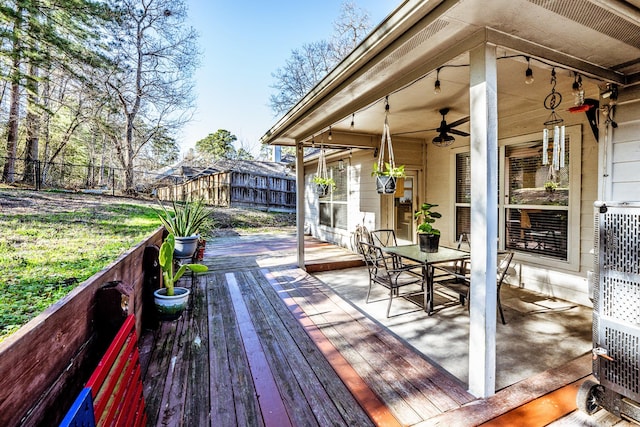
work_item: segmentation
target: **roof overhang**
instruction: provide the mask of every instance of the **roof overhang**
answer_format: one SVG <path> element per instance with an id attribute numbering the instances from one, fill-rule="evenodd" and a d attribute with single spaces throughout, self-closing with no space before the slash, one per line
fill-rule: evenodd
<path id="1" fill-rule="evenodd" d="M 572 80 L 570 71 L 576 71 L 586 78 L 587 96 L 596 98 L 606 82 L 623 86 L 640 83 L 640 12 L 637 1 L 595 0 L 569 0 L 549 2 L 544 0 L 453 0 L 429 1 L 407 0 L 390 15 L 346 58 L 320 82 L 261 138 L 262 143 L 290 146 L 300 142 L 307 146 L 320 141 L 328 145 L 370 148 L 376 145 L 373 137 L 381 133 L 385 97 L 390 96 L 393 133 L 424 137 L 437 126 L 441 118 L 436 111 L 445 106 L 451 107 L 450 121 L 468 113 L 468 50 L 485 42 L 498 46 L 501 60 L 499 98 L 503 103 L 504 114 L 512 114 L 516 100 L 525 108 L 538 110 L 549 88 L 544 82 L 546 72 L 556 66 L 567 72 L 558 88 L 570 93 Z M 523 90 L 515 85 L 522 82 L 527 65 L 524 57 L 532 57 L 531 65 L 541 84 Z M 437 96 L 433 94 L 433 83 L 438 69 L 440 79 L 448 90 Z M 328 126 L 332 126 L 332 140 L 328 141 Z M 352 119 L 357 123 L 353 130 L 350 125 Z"/>

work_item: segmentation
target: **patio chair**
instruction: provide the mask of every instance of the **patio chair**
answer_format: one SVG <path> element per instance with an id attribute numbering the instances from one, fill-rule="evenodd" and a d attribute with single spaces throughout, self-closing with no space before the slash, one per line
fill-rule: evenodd
<path id="1" fill-rule="evenodd" d="M 389 301 L 386 314 L 387 318 L 390 316 L 390 309 L 394 296 L 405 296 L 414 295 L 422 292 L 422 290 L 411 292 L 401 295 L 399 289 L 409 285 L 418 285 L 422 289 L 423 279 L 422 275 L 419 276 L 409 271 L 416 266 L 410 266 L 395 268 L 392 261 L 383 254 L 381 247 L 362 241 L 360 242 L 365 258 L 369 273 L 369 287 L 366 299 L 367 304 L 369 301 L 371 290 L 374 284 L 378 284 L 389 289 Z"/>
<path id="2" fill-rule="evenodd" d="M 352 250 L 356 251 L 360 254 L 364 256 L 362 249 L 359 243 L 362 241 L 369 243 L 373 243 L 370 232 L 368 230 L 364 225 L 357 225 L 355 230 L 352 234 Z"/>
<path id="3" fill-rule="evenodd" d="M 394 229 L 378 229 L 370 232 L 371 242 L 373 244 L 380 247 L 397 246 L 397 241 Z M 385 257 L 392 260 L 394 268 L 400 267 L 402 266 L 402 262 L 401 258 L 394 254 L 384 254 Z"/>
<path id="4" fill-rule="evenodd" d="M 469 274 L 462 274 L 456 269 L 452 269 L 439 265 L 433 267 L 443 273 L 438 276 L 443 278 L 434 282 L 459 294 L 461 304 L 464 305 L 469 298 L 471 287 L 471 280 Z M 498 257 L 497 274 L 497 306 L 503 326 L 506 323 L 500 297 L 501 287 L 503 283 L 514 255 L 513 251 L 506 251 L 500 253 Z"/>
<path id="5" fill-rule="evenodd" d="M 459 237 L 457 244 L 457 249 L 459 250 L 463 249 L 463 244 L 466 244 L 466 250 L 470 250 L 470 233 L 466 232 L 462 232 Z M 459 274 L 469 274 L 470 270 L 470 260 L 464 260 L 459 263 L 457 267 Z"/>

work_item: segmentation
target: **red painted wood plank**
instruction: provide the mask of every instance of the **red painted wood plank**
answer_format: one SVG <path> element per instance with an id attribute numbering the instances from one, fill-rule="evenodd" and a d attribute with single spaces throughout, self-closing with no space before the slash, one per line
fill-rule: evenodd
<path id="1" fill-rule="evenodd" d="M 289 294 L 282 287 L 272 273 L 267 270 L 262 270 L 263 274 L 278 293 L 289 309 L 302 325 L 332 366 L 342 380 L 371 419 L 379 426 L 397 426 L 401 425 L 388 408 L 371 389 L 323 333 L 305 313 Z"/>
<path id="2" fill-rule="evenodd" d="M 265 356 L 263 349 L 247 308 L 233 273 L 227 273 L 225 276 L 241 334 L 256 390 L 264 422 L 267 427 L 284 427 L 292 425 L 274 378 Z"/>
<path id="3" fill-rule="evenodd" d="M 101 360 L 96 369 L 91 376 L 86 386 L 92 388 L 92 397 L 94 398 L 99 389 L 102 385 L 105 379 L 109 373 L 110 369 L 124 344 L 135 325 L 135 319 L 133 315 L 129 315 L 125 320 L 125 321 Z"/>
<path id="4" fill-rule="evenodd" d="M 94 411 L 97 425 L 132 426 L 135 418 L 139 424 L 145 421 L 146 417 L 142 387 L 137 338 L 135 327 L 135 317 L 131 314 L 127 318 L 87 383 L 94 398 Z"/>

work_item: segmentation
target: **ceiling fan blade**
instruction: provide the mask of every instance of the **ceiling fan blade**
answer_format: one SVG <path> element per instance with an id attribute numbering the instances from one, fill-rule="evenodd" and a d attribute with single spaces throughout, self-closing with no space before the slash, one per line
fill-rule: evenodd
<path id="1" fill-rule="evenodd" d="M 433 128 L 431 129 L 427 129 L 411 131 L 408 131 L 396 133 L 391 134 L 394 136 L 399 135 L 411 134 L 415 133 L 428 132 L 436 131 L 438 130 Z"/>
<path id="2" fill-rule="evenodd" d="M 449 129 L 449 133 L 451 133 L 462 136 L 466 137 L 470 135 L 469 133 L 455 129 Z"/>
<path id="3" fill-rule="evenodd" d="M 453 127 L 466 123 L 470 120 L 470 116 L 466 116 L 468 117 L 462 118 L 447 125 L 451 128 L 452 127 Z"/>

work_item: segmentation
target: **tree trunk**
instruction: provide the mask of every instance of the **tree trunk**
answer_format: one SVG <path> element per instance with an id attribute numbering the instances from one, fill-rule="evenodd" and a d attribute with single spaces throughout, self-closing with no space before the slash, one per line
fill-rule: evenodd
<path id="1" fill-rule="evenodd" d="M 3 170 L 2 179 L 4 182 L 11 183 L 15 182 L 15 167 L 17 148 L 19 117 L 20 91 L 20 80 L 21 76 L 20 69 L 21 48 L 20 37 L 20 33 L 22 21 L 22 8 L 17 8 L 13 31 L 13 45 L 12 54 L 13 62 L 11 72 L 11 96 L 7 135 L 6 155 L 6 159 Z"/>
<path id="2" fill-rule="evenodd" d="M 40 123 L 40 117 L 38 111 L 38 94 L 39 86 L 37 80 L 39 73 L 38 65 L 30 64 L 29 71 L 30 77 L 27 84 L 27 105 L 26 128 L 27 137 L 26 139 L 25 162 L 25 166 L 23 174 L 23 181 L 26 183 L 35 183 L 35 178 L 36 164 L 38 160 Z"/>

